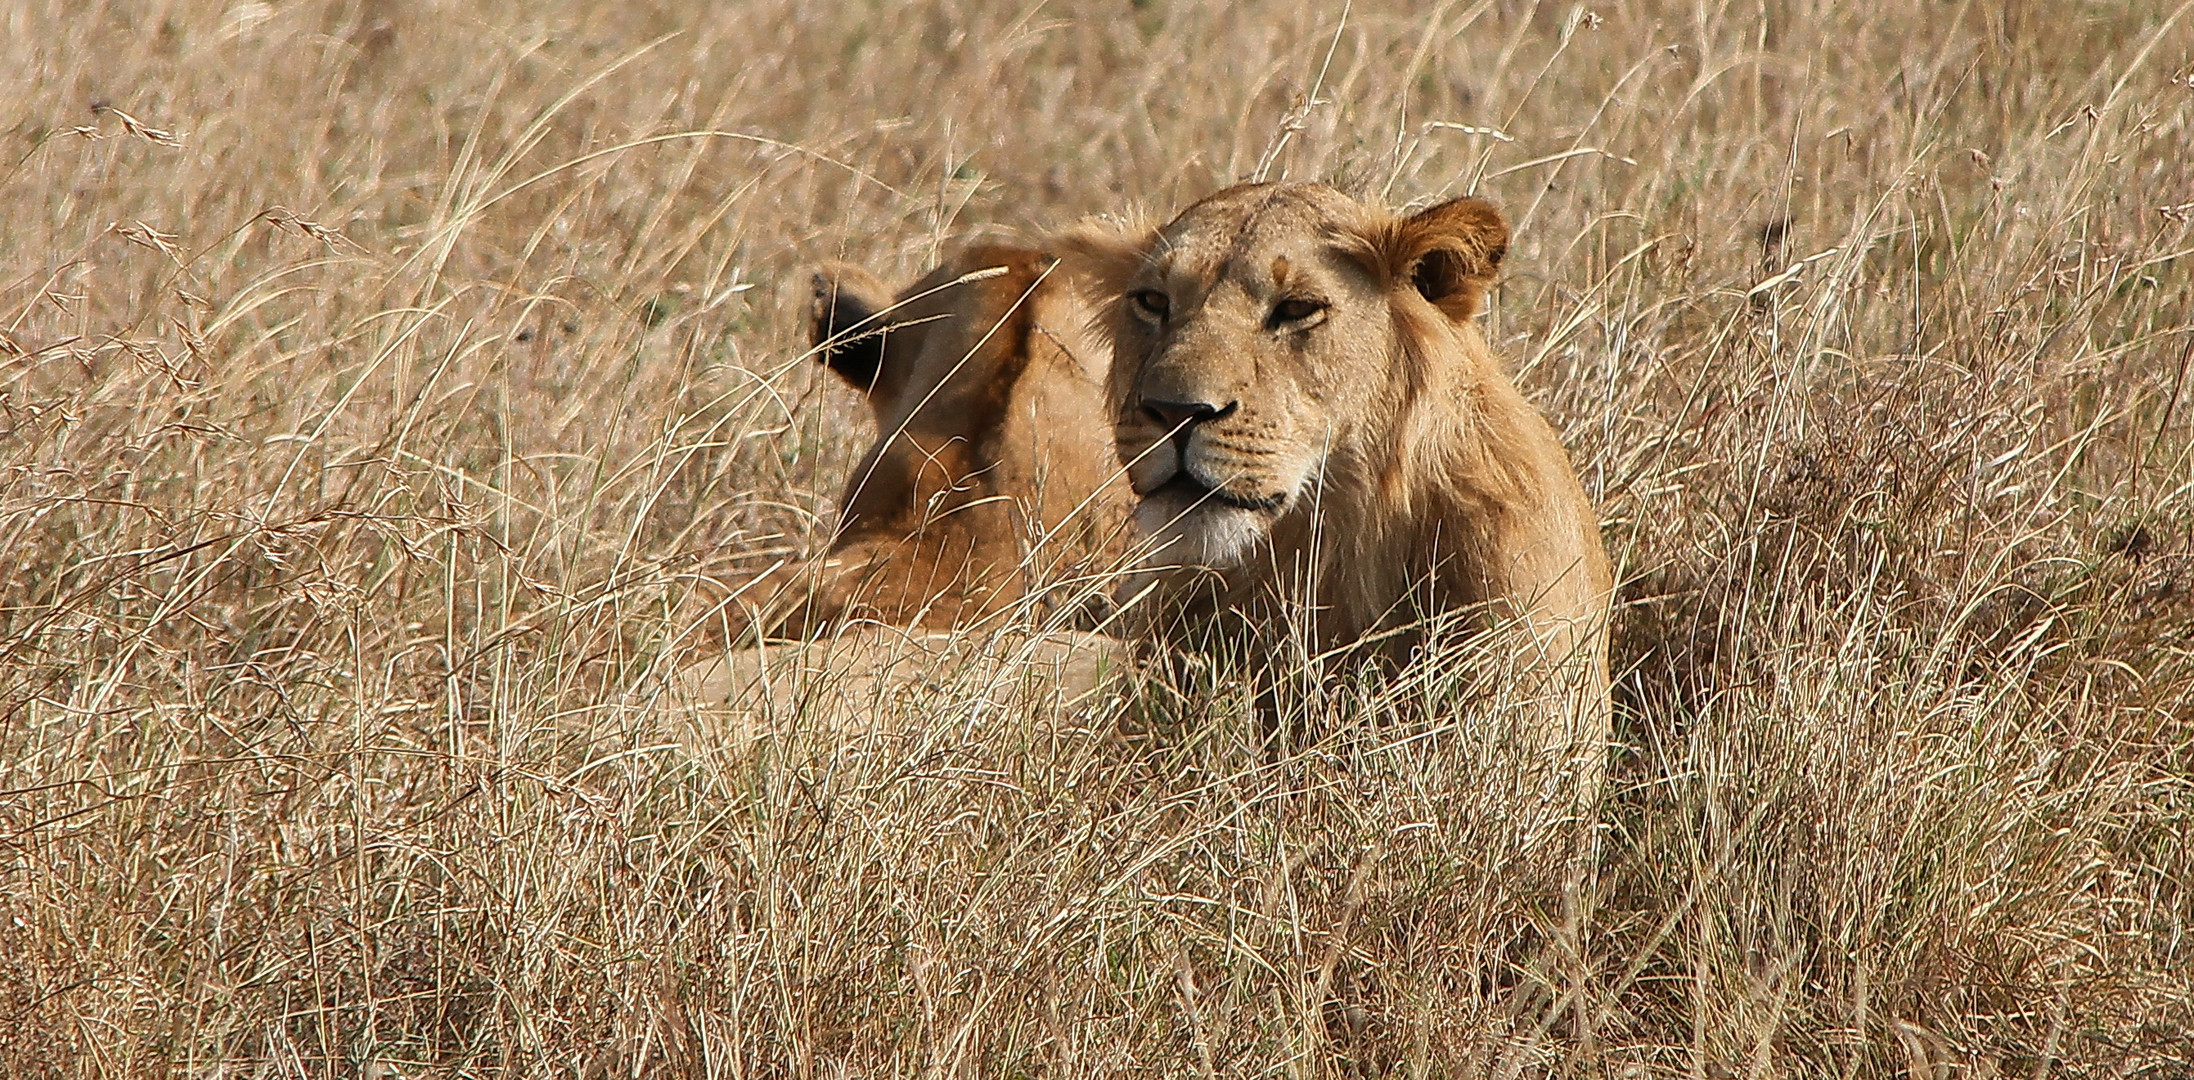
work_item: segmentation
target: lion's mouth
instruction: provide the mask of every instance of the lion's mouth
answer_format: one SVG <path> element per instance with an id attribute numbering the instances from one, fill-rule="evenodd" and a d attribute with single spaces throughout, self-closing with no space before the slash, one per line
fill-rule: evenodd
<path id="1" fill-rule="evenodd" d="M 1226 486 L 1207 483 L 1195 476 L 1190 469 L 1181 469 L 1165 482 L 1144 495 L 1145 499 L 1169 497 L 1186 504 L 1191 508 L 1209 502 L 1240 510 L 1267 513 L 1280 509 L 1287 500 L 1286 494 L 1250 497 L 1230 490 Z"/>
<path id="2" fill-rule="evenodd" d="M 1134 515 L 1140 530 L 1158 546 L 1151 555 L 1175 564 L 1222 568 L 1240 566 L 1272 527 L 1279 511 L 1289 500 L 1287 495 L 1265 498 L 1245 496 L 1222 485 L 1211 483 L 1193 467 L 1181 468 L 1178 461 L 1162 474 L 1144 476 L 1149 486 L 1137 485 L 1141 498 Z"/>

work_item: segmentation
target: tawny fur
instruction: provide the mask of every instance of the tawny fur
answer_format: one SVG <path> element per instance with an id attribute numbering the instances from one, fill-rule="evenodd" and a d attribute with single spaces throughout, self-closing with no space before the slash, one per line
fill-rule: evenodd
<path id="1" fill-rule="evenodd" d="M 1159 230 L 1088 226 L 1062 237 L 1061 249 L 1104 310 L 1099 325 L 1115 346 L 1110 381 L 1117 446 L 1141 499 L 1138 520 L 1159 544 L 1139 585 L 1154 586 L 1160 606 L 1191 623 L 1220 609 L 1261 613 L 1313 611 L 1318 645 L 1337 648 L 1445 612 L 1475 608 L 1486 625 L 1520 629 L 1526 670 L 1562 675 L 1563 727 L 1581 739 L 1605 741 L 1608 726 L 1607 609 L 1612 580 L 1595 513 L 1556 434 L 1509 380 L 1475 320 L 1507 245 L 1507 225 L 1483 200 L 1459 199 L 1401 218 L 1317 184 L 1241 185 L 1205 199 Z M 1185 403 L 1208 415 L 1185 429 L 1159 414 Z M 1417 641 L 1407 632 L 1382 637 L 1381 651 L 1405 658 Z"/>
<path id="2" fill-rule="evenodd" d="M 811 333 L 819 358 L 865 395 L 878 429 L 877 440 L 852 472 L 840 501 L 841 525 L 824 558 L 787 567 L 743 590 L 747 611 L 762 637 L 812 638 L 857 619 L 940 631 L 972 625 L 1022 602 L 1038 589 L 1108 565 L 1121 548 L 1129 495 L 1112 460 L 1104 383 L 1107 352 L 1086 333 L 1092 315 L 1050 256 L 1034 250 L 988 246 L 961 251 L 895 296 L 855 266 L 828 266 L 815 275 Z"/>

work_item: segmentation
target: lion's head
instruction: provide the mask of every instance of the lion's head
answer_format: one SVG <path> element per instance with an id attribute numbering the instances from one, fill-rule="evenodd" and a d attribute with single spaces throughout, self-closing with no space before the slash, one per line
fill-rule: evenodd
<path id="1" fill-rule="evenodd" d="M 989 612 L 1024 596 L 1032 585 L 1112 549 L 1125 522 L 1127 495 L 1112 458 L 1104 383 L 1108 353 L 1086 336 L 1091 314 L 1049 255 L 1033 250 L 982 245 L 960 252 L 896 295 L 859 267 L 833 264 L 816 273 L 810 328 L 817 358 L 864 396 L 877 425 L 877 439 L 849 477 L 840 504 L 840 524 L 820 579 L 799 582 L 812 593 L 784 628 L 795 635 L 814 632 L 853 612 L 888 622 L 943 627 Z"/>
<path id="2" fill-rule="evenodd" d="M 1464 341 L 1466 357 L 1485 354 L 1472 316 L 1506 248 L 1507 227 L 1488 203 L 1461 199 L 1397 221 L 1324 186 L 1291 184 L 1239 186 L 1205 199 L 1148 237 L 1101 250 L 1100 271 L 1120 299 L 1110 322 L 1118 355 L 1111 382 L 1118 448 L 1141 502 L 1136 516 L 1148 534 L 1171 543 L 1164 555 L 1209 567 L 1237 566 L 1276 524 L 1302 509 L 1318 481 L 1342 472 L 1397 496 L 1398 470 L 1418 448 L 1395 444 L 1418 436 L 1408 429 L 1419 399 L 1445 382 L 1412 347 L 1411 331 L 1433 323 Z"/>
<path id="3" fill-rule="evenodd" d="M 1109 382 L 1117 448 L 1139 500 L 1135 518 L 1155 548 L 1150 563 L 1219 571 L 1234 586 L 1272 586 L 1276 577 L 1312 580 L 1325 637 L 1346 639 L 1407 614 L 1495 603 L 1539 626 L 1573 625 L 1556 635 L 1604 654 L 1604 608 L 1610 577 L 1594 514 L 1553 431 L 1508 380 L 1475 320 L 1507 247 L 1508 227 L 1490 203 L 1464 197 L 1403 217 L 1365 206 L 1332 188 L 1309 184 L 1261 184 L 1234 187 L 1198 202 L 1162 228 L 1141 232 L 1083 228 L 1062 240 L 1095 287 L 1115 349 Z"/>

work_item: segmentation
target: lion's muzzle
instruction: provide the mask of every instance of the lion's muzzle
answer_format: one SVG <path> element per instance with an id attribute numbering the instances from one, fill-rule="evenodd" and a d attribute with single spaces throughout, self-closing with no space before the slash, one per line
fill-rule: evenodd
<path id="1" fill-rule="evenodd" d="M 1237 403 L 1217 408 L 1206 403 L 1146 402 L 1141 407 L 1146 420 L 1163 426 L 1163 433 L 1149 428 L 1121 433 L 1123 445 L 1151 438 L 1148 448 L 1131 460 L 1128 468 L 1131 485 L 1138 496 L 1148 498 L 1168 488 L 1176 500 L 1189 500 L 1190 505 L 1207 501 L 1240 510 L 1271 512 L 1286 506 L 1291 493 L 1261 491 L 1235 468 L 1229 468 L 1206 425 L 1226 418 L 1238 409 Z"/>
<path id="2" fill-rule="evenodd" d="M 1153 541 L 1152 563 L 1220 568 L 1240 564 L 1291 500 L 1293 493 L 1250 476 L 1226 449 L 1218 428 L 1235 409 L 1185 409 L 1171 404 L 1136 410 L 1117 432 L 1121 448 L 1132 453 L 1127 464 L 1131 486 L 1140 499 L 1135 516 L 1145 535 Z"/>

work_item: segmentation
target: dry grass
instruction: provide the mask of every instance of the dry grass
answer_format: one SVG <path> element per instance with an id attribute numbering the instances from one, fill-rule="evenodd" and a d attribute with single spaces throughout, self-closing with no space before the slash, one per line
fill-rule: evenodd
<path id="1" fill-rule="evenodd" d="M 1251 3 L 868 4 L 98 0 L 0 11 L 0 473 L 0 1072 L 12 1076 L 1426 1076 L 2194 1076 L 2194 504 L 2194 285 L 2194 13 L 2167 3 L 1632 3 Z M 801 266 L 834 255 L 905 275 L 975 226 L 1038 228 L 1133 204 L 1157 211 L 1260 168 L 1402 201 L 1476 189 L 1506 206 L 1520 235 L 1491 326 L 1577 454 L 1635 598 L 1622 619 L 1623 744 L 1590 859 L 1574 881 L 1558 814 L 1502 796 L 1500 747 L 1438 734 L 1455 716 L 1353 726 L 1284 761 L 1261 756 L 1239 701 L 1206 694 L 1124 741 L 1109 714 L 1060 718 L 926 701 L 905 736 L 741 755 L 657 699 L 689 641 L 675 615 L 690 593 L 824 540 L 831 496 L 864 436 L 857 408 L 797 348 Z"/>

